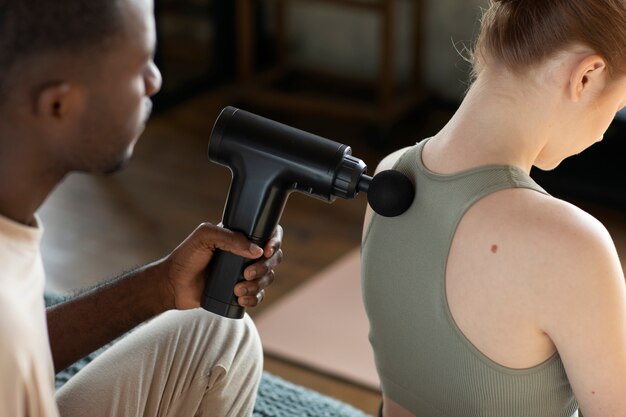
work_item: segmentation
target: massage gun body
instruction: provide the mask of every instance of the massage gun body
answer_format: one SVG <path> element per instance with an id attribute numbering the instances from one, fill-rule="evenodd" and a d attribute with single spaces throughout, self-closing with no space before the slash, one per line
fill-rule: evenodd
<path id="1" fill-rule="evenodd" d="M 260 117 L 231 107 L 226 107 L 216 122 L 209 145 L 209 159 L 230 169 L 233 177 L 222 220 L 224 227 L 245 234 L 251 240 L 262 247 L 268 242 L 278 223 L 289 194 L 296 190 L 331 203 L 336 197 L 353 198 L 358 192 L 359 183 L 367 167 L 362 161 L 352 157 L 350 147 Z M 253 261 L 222 251 L 216 251 L 206 273 L 206 281 L 202 304 L 205 309 L 230 318 L 242 318 L 245 311 L 238 303 L 233 291 L 235 284 L 242 279 L 243 270 Z"/>

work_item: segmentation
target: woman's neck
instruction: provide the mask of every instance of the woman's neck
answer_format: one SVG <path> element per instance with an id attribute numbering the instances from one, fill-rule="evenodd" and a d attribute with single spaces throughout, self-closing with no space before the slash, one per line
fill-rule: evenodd
<path id="1" fill-rule="evenodd" d="M 536 82 L 524 84 L 521 79 L 510 75 L 497 75 L 481 74 L 468 92 L 457 112 L 429 145 L 430 150 L 426 152 L 425 163 L 431 169 L 444 173 L 456 172 L 477 166 L 495 164 L 516 166 L 528 173 L 553 135 L 552 129 L 555 125 L 552 120 L 555 116 L 555 99 L 549 90 L 537 88 Z"/>

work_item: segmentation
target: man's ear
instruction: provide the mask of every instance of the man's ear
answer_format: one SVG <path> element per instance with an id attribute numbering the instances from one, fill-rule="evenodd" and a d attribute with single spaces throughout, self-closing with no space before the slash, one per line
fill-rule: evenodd
<path id="1" fill-rule="evenodd" d="M 52 82 L 40 89 L 36 96 L 35 107 L 35 112 L 38 117 L 43 117 L 50 121 L 61 122 L 78 115 L 82 112 L 84 105 L 84 97 L 81 90 L 78 86 L 65 82 Z"/>
<path id="2" fill-rule="evenodd" d="M 573 102 L 579 102 L 583 96 L 593 91 L 600 91 L 603 87 L 606 81 L 607 71 L 607 66 L 605 61 L 600 55 L 594 54 L 586 57 L 576 63 L 572 70 L 570 80 L 570 97 Z"/>

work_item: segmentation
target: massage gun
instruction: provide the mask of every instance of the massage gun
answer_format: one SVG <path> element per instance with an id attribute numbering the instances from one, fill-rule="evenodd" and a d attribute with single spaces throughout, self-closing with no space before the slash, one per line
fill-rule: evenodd
<path id="1" fill-rule="evenodd" d="M 210 160 L 229 168 L 232 173 L 232 180 L 222 219 L 223 227 L 245 234 L 251 241 L 263 248 L 271 237 L 278 223 L 289 194 L 297 191 L 331 203 L 338 197 L 352 200 L 360 191 L 368 192 L 368 202 L 377 213 L 389 217 L 400 215 L 411 205 L 414 195 L 414 186 L 407 177 L 396 171 L 384 171 L 373 177 L 366 175 L 366 166 L 363 161 L 352 156 L 350 147 L 276 122 L 233 107 L 226 107 L 217 118 L 210 139 L 208 153 Z M 237 303 L 233 288 L 242 278 L 243 270 L 254 261 L 217 249 L 206 271 L 202 308 L 228 318 L 242 318 L 246 310 Z"/>

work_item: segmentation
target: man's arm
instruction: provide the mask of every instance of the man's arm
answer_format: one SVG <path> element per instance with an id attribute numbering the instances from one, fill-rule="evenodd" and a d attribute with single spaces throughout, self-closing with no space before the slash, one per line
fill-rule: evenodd
<path id="1" fill-rule="evenodd" d="M 208 224 L 202 224 L 189 237 L 168 256 L 115 279 L 108 283 L 88 291 L 68 301 L 48 308 L 47 315 L 50 344 L 55 367 L 57 372 L 147 320 L 170 309 L 187 309 L 199 307 L 201 295 L 204 285 L 204 271 L 215 250 L 220 249 L 251 259 L 266 256 L 245 270 L 244 277 L 247 281 L 237 284 L 235 290 L 240 304 L 251 307 L 257 304 L 256 294 L 273 282 L 273 268 L 283 259 L 280 245 L 282 238 L 282 230 L 279 225 L 274 235 L 264 250 L 248 241 L 244 235 Z"/>

